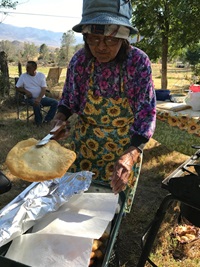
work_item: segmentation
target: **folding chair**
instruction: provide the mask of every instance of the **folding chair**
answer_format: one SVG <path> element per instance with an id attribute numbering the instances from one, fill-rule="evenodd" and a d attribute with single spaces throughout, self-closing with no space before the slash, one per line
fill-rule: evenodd
<path id="1" fill-rule="evenodd" d="M 159 267 L 155 263 L 150 260 L 149 257 L 151 250 L 162 223 L 164 219 L 167 212 L 174 202 L 175 201 L 179 201 L 182 206 L 191 211 L 197 211 L 200 217 L 200 202 L 193 202 L 191 199 L 193 198 L 181 197 L 171 193 L 165 196 L 160 205 L 152 221 L 147 228 L 142 238 L 142 252 L 138 262 L 137 267 L 144 267 L 147 261 L 149 263 L 154 267 Z M 162 181 L 162 188 L 163 188 L 169 191 L 169 182 L 171 178 L 177 177 L 176 180 L 178 183 L 181 179 L 181 175 L 186 172 L 193 175 L 197 175 L 188 170 L 188 167 L 193 166 L 195 167 L 195 170 L 200 169 L 200 165 L 194 164 L 196 160 L 200 157 L 200 150 L 197 150 L 196 153 L 187 160 L 172 173 L 172 174 Z M 199 146 L 193 146 L 191 147 L 199 149 Z M 198 176 L 200 174 L 198 170 Z M 188 195 L 190 192 L 188 189 Z M 191 191 L 191 196 L 193 193 Z"/>
<path id="2" fill-rule="evenodd" d="M 33 108 L 32 105 L 29 104 L 27 100 L 26 95 L 17 91 L 16 92 L 17 110 L 17 119 L 21 120 L 25 120 L 24 119 L 29 123 L 30 118 L 34 116 Z M 41 112 L 46 114 L 47 112 L 44 107 L 41 107 Z M 19 78 L 17 76 L 15 79 L 15 86 Z M 49 89 L 48 91 L 47 89 L 46 92 L 50 93 Z"/>
<path id="3" fill-rule="evenodd" d="M 21 93 L 16 90 L 16 94 L 17 110 L 17 119 L 21 120 L 25 119 L 27 122 L 28 123 L 30 118 L 35 115 L 34 114 L 33 111 L 30 113 L 30 106 L 26 100 L 26 96 L 22 93 Z M 17 77 L 15 77 L 15 85 L 16 85 L 19 78 Z M 32 106 L 31 109 L 32 111 Z"/>
<path id="4" fill-rule="evenodd" d="M 16 92 L 17 104 L 17 119 L 22 120 L 25 118 L 28 124 L 30 118 L 35 115 L 34 114 L 33 111 L 31 113 L 30 110 L 31 107 L 31 111 L 33 108 L 28 103 L 28 101 L 26 101 L 26 96 L 19 92 Z"/>

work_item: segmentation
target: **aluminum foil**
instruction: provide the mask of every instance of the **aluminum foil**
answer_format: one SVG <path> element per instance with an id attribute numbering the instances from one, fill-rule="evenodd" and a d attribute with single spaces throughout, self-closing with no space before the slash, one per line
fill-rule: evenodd
<path id="1" fill-rule="evenodd" d="M 11 202 L 3 208 L 0 212 L 0 247 L 5 244 L 24 233 L 33 226 L 36 222 L 47 214 L 54 211 L 58 210 L 60 206 L 68 201 L 73 195 L 81 193 L 88 190 L 92 180 L 92 172 L 86 171 L 74 173 L 67 173 L 61 178 L 40 182 L 33 183 L 28 187 L 21 193 Z"/>

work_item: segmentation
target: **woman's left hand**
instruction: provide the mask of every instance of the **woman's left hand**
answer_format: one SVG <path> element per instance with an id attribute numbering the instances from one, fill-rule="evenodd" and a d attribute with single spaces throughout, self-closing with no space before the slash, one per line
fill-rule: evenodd
<path id="1" fill-rule="evenodd" d="M 136 163 L 139 156 L 141 152 L 137 148 L 133 147 L 130 147 L 129 149 L 125 151 L 125 152 L 119 159 L 115 164 L 113 174 L 111 178 L 111 182 L 110 184 L 113 191 L 116 194 L 126 189 L 127 183 L 132 170 L 133 165 Z"/>

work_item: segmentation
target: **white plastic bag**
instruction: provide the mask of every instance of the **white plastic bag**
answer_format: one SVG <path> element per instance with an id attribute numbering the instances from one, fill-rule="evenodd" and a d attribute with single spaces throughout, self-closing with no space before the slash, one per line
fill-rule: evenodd
<path id="1" fill-rule="evenodd" d="M 195 92 L 189 91 L 188 94 L 185 99 L 185 103 L 193 108 L 191 109 L 195 111 L 196 111 L 200 110 L 200 92 Z"/>

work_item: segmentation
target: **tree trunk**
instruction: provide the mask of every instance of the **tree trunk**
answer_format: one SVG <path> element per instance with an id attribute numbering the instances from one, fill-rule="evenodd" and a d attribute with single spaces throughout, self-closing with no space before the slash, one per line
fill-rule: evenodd
<path id="1" fill-rule="evenodd" d="M 162 89 L 166 90 L 167 88 L 167 68 L 168 52 L 168 37 L 167 37 L 163 35 L 162 40 L 162 63 L 161 76 L 162 74 L 161 81 L 161 89 Z"/>
<path id="2" fill-rule="evenodd" d="M 19 77 L 22 73 L 22 67 L 21 62 L 18 62 L 18 71 Z"/>
<path id="3" fill-rule="evenodd" d="M 1 51 L 0 54 L 0 94 L 4 97 L 6 94 L 9 95 L 10 89 L 9 74 L 7 60 L 7 56 L 5 52 L 3 51 Z"/>

